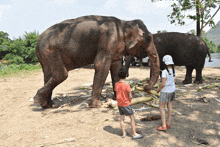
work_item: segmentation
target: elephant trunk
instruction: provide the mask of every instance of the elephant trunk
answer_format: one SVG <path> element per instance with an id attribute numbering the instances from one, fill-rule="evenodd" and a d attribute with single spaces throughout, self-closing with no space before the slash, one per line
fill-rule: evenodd
<path id="1" fill-rule="evenodd" d="M 127 75 L 128 78 L 129 76 L 129 68 L 131 61 L 133 57 L 132 55 L 128 55 L 130 56 L 126 56 L 125 68 L 125 72 Z"/>
<path id="2" fill-rule="evenodd" d="M 159 57 L 155 46 L 153 41 L 153 37 L 152 37 L 150 45 L 147 50 L 144 51 L 147 53 L 147 54 L 149 58 L 149 60 L 151 64 L 151 77 L 149 83 L 148 81 L 148 85 L 145 86 L 144 89 L 146 92 L 149 92 L 153 87 L 157 81 L 159 77 L 160 71 L 160 66 Z"/>

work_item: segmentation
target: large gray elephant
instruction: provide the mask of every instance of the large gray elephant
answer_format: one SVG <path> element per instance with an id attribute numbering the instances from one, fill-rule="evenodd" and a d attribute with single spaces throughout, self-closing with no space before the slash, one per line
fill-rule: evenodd
<path id="1" fill-rule="evenodd" d="M 161 70 L 165 69 L 165 66 L 162 61 L 163 56 L 164 56 L 168 54 L 172 56 L 173 58 L 174 64 L 178 66 L 186 66 L 186 73 L 185 80 L 181 83 L 186 84 L 192 83 L 192 72 L 194 68 L 196 71 L 196 77 L 194 83 L 201 84 L 203 83 L 202 74 L 202 70 L 204 66 L 205 62 L 205 59 L 208 54 L 209 58 L 209 62 L 211 62 L 211 58 L 210 56 L 209 49 L 204 41 L 200 38 L 192 34 L 173 32 L 169 32 L 167 33 L 163 33 L 153 34 L 154 42 L 155 45 L 158 52 L 159 57 L 160 61 L 160 66 Z M 126 57 L 126 61 L 125 68 L 128 74 L 129 65 L 133 56 L 131 55 Z M 147 56 L 146 54 L 141 54 L 143 55 L 137 56 L 140 59 Z"/>
<path id="2" fill-rule="evenodd" d="M 92 16 L 85 16 L 74 19 L 66 20 L 52 26 L 42 33 L 39 38 L 36 47 L 36 54 L 42 66 L 44 74 L 44 86 L 38 90 L 36 95 L 34 97 L 34 101 L 39 104 L 44 108 L 49 108 L 54 106 L 51 98 L 53 89 L 67 78 L 70 70 L 94 63 L 95 72 L 92 90 L 92 97 L 89 103 L 89 107 L 98 107 L 102 104 L 99 100 L 105 81 L 110 69 L 113 87 L 118 80 L 119 82 L 118 71 L 121 66 L 121 60 L 123 55 L 139 55 L 143 53 L 147 54 L 152 64 L 152 69 L 153 75 L 151 80 L 145 88 L 146 91 L 150 90 L 156 82 L 159 76 L 159 57 L 153 41 L 153 36 L 147 29 L 143 22 L 140 20 L 127 21 L 121 20 L 115 17 L 99 16 L 90 15 Z"/>

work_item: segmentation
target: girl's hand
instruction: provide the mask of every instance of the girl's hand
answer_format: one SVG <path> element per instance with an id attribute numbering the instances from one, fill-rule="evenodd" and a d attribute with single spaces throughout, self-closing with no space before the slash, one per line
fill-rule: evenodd
<path id="1" fill-rule="evenodd" d="M 158 94 L 161 90 L 162 89 L 158 88 L 157 92 Z"/>

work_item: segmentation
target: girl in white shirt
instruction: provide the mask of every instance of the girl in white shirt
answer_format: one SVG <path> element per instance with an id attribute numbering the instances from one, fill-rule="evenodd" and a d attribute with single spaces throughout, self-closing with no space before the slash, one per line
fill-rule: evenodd
<path id="1" fill-rule="evenodd" d="M 168 127 L 169 128 L 171 127 L 170 122 L 171 124 L 171 119 L 173 111 L 172 108 L 172 103 L 175 99 L 175 94 L 176 96 L 175 89 L 175 78 L 176 72 L 175 72 L 173 60 L 171 56 L 169 55 L 165 55 L 163 58 L 163 62 L 165 63 L 166 67 L 166 69 L 162 71 L 162 83 L 159 87 L 157 91 L 157 93 L 161 92 L 160 95 L 159 103 L 159 107 L 162 123 L 160 124 L 162 125 L 157 127 L 157 130 L 162 131 L 166 131 Z M 165 109 L 164 111 L 165 105 L 167 102 L 168 114 L 168 118 L 166 123 L 165 114 Z"/>

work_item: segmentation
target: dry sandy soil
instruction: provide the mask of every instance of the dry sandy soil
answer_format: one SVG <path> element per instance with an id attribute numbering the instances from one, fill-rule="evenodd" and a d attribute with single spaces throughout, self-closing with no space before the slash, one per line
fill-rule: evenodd
<path id="1" fill-rule="evenodd" d="M 204 68 L 203 72 L 204 84 L 200 85 L 188 85 L 186 86 L 180 83 L 184 80 L 185 72 L 185 67 L 176 67 L 177 72 L 176 83 L 178 89 L 176 100 L 173 104 L 173 108 L 183 115 L 174 114 L 172 119 L 171 128 L 166 132 L 160 132 L 155 129 L 160 124 L 161 120 L 147 121 L 140 121 L 140 119 L 148 115 L 160 114 L 158 108 L 154 108 L 142 103 L 133 106 L 136 111 L 135 113 L 137 130 L 145 136 L 141 139 L 135 140 L 131 138 L 130 120 L 127 116 L 125 120 L 128 134 L 126 138 L 120 138 L 121 130 L 119 125 L 117 111 L 111 108 L 89 108 L 86 99 L 90 91 L 85 89 L 79 88 L 93 82 L 94 69 L 82 68 L 69 72 L 69 78 L 53 90 L 53 97 L 59 97 L 53 101 L 63 107 L 53 109 L 43 109 L 31 100 L 39 88 L 43 87 L 43 74 L 41 70 L 38 70 L 26 75 L 15 77 L 0 79 L 0 92 L 1 96 L 0 109 L 0 147 L 12 147 L 16 146 L 21 147 L 73 147 L 77 146 L 84 147 L 90 146 L 117 147 L 137 146 L 142 147 L 159 147 L 168 146 L 170 147 L 205 146 L 199 143 L 201 139 L 206 141 L 210 144 L 207 146 L 220 146 L 220 104 L 213 96 L 220 100 L 220 94 L 218 85 L 208 89 L 197 90 L 201 87 L 211 83 L 219 83 L 220 68 Z M 149 77 L 149 67 L 138 68 L 133 66 L 130 70 L 130 76 L 126 81 L 139 81 Z M 208 102 L 206 104 L 199 99 L 204 96 Z M 106 83 L 111 83 L 111 77 L 108 76 Z M 137 110 L 141 108 L 147 108 L 142 110 Z M 192 75 L 195 77 L 195 70 Z"/>

